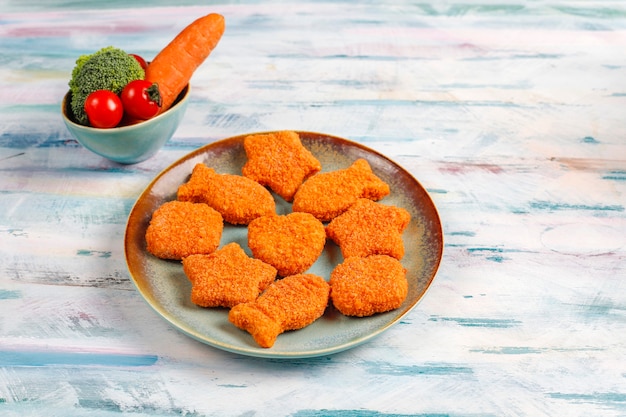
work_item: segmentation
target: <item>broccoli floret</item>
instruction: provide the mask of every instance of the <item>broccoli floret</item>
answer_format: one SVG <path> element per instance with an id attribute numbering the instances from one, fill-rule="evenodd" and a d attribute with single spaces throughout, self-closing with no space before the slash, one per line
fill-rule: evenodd
<path id="1" fill-rule="evenodd" d="M 109 90 L 117 94 L 131 81 L 138 79 L 144 79 L 145 75 L 144 71 L 136 59 L 120 49 L 108 46 L 90 55 L 82 55 L 77 59 L 69 85 L 71 93 L 71 109 L 77 122 L 84 125 L 88 125 L 88 119 L 84 110 L 84 103 L 89 94 L 95 91 L 103 89 Z"/>

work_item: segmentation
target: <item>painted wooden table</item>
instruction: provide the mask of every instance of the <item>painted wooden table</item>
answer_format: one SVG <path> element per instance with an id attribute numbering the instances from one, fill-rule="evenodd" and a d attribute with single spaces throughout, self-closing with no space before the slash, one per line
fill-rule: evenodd
<path id="1" fill-rule="evenodd" d="M 190 0 L 171 7 L 164 1 L 111 1 L 104 10 L 99 2 L 45 2 L 1 0 L 0 4 L 0 416 L 324 416 L 626 416 L 626 4 L 618 1 L 414 2 L 219 2 L 209 7 Z M 223 351 L 188 338 L 160 318 L 141 297 L 127 272 L 123 241 L 127 217 L 139 194 L 160 171 L 199 146 L 242 133 L 284 129 L 323 132 L 353 140 L 384 154 L 408 170 L 427 189 L 441 215 L 445 239 L 444 255 L 436 278 L 424 299 L 398 324 L 364 345 L 329 356 L 290 360 L 255 358 Z M 71 138 L 60 118 L 60 105 L 76 57 L 111 44 L 152 58 L 183 26 L 208 11 L 224 14 L 228 29 L 216 50 L 195 75 L 193 94 L 183 123 L 162 151 L 144 163 L 119 166 L 85 150 Z"/>

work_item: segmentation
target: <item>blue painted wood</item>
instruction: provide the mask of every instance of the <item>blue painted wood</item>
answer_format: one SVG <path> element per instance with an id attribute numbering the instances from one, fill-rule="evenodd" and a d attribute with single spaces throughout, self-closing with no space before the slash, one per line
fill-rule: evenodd
<path id="1" fill-rule="evenodd" d="M 262 2 L 183 2 L 178 8 L 165 1 L 137 2 L 79 2 L 3 2 L 0 6 L 0 360 L 0 415 L 197 416 L 251 415 L 296 416 L 626 416 L 626 139 L 626 5 L 613 1 L 468 2 L 308 2 L 269 4 Z M 353 139 L 388 156 L 409 170 L 428 190 L 439 209 L 445 232 L 445 254 L 439 273 L 427 296 L 402 322 L 366 345 L 328 357 L 284 361 L 242 357 L 205 346 L 173 330 L 149 308 L 133 287 L 126 268 L 123 245 L 126 218 L 137 196 L 161 170 L 195 148 L 224 137 L 274 129 L 314 130 Z M 112 44 L 151 58 L 188 22 L 211 10 L 225 15 L 228 28 L 218 48 L 194 76 L 192 98 L 183 124 L 160 154 L 141 164 L 122 167 L 91 154 L 71 139 L 59 116 L 60 105 L 76 56 Z"/>

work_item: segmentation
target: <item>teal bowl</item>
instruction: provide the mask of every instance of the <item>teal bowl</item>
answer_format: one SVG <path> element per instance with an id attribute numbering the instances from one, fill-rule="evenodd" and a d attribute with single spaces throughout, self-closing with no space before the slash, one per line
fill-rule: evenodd
<path id="1" fill-rule="evenodd" d="M 73 120 L 69 104 L 71 93 L 66 94 L 62 103 L 62 112 L 63 120 L 72 136 L 85 148 L 109 160 L 123 164 L 132 164 L 144 161 L 156 154 L 173 135 L 184 116 L 191 87 L 187 85 L 181 93 L 171 108 L 154 118 L 132 125 L 106 129 L 96 128 L 80 125 Z"/>

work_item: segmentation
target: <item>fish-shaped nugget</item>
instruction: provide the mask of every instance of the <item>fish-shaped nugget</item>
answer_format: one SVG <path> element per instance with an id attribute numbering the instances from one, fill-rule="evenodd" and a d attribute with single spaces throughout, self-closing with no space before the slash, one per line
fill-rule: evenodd
<path id="1" fill-rule="evenodd" d="M 397 259 L 384 255 L 373 255 L 365 258 L 357 257 L 346 258 L 344 262 L 336 266 L 331 273 L 330 280 L 331 291 L 330 298 L 335 308 L 345 315 L 363 317 L 396 309 L 401 306 L 408 294 L 408 283 L 406 277 L 406 270 Z"/>
<path id="2" fill-rule="evenodd" d="M 335 218 L 326 226 L 327 237 L 333 240 L 340 248 L 344 258 L 355 256 L 360 257 L 377 254 L 388 255 L 400 260 L 404 255 L 404 246 L 402 238 L 402 233 L 411 220 L 410 213 L 404 208 L 386 205 L 362 198 L 357 200 L 346 212 Z"/>
<path id="3" fill-rule="evenodd" d="M 390 193 L 390 186 L 374 174 L 368 162 L 364 159 L 357 159 L 350 167 L 334 171 L 319 173 L 311 177 L 303 183 L 294 196 L 293 205 L 293 211 L 300 212 L 307 212 L 312 214 L 321 221 L 329 221 L 345 211 L 359 198 L 365 198 L 375 201 L 382 199 Z"/>
<path id="4" fill-rule="evenodd" d="M 239 328 L 248 332 L 261 347 L 268 348 L 273 346 L 278 336 L 285 331 L 300 329 L 307 326 L 323 315 L 329 301 L 330 285 L 322 278 L 313 274 L 297 274 L 275 281 L 253 302 L 238 304 L 230 310 L 228 317 L 229 321 Z"/>
<path id="5" fill-rule="evenodd" d="M 273 133 L 251 135 L 244 138 L 244 148 L 248 158 L 242 169 L 243 175 L 269 188 L 288 202 L 291 202 L 295 193 L 305 179 L 321 170 L 321 164 L 313 154 L 302 145 L 299 135 L 293 131 L 281 131 Z"/>
<path id="6" fill-rule="evenodd" d="M 214 252 L 218 248 L 223 230 L 223 219 L 220 213 L 203 203 L 198 203 L 175 201 L 170 201 L 163 204 L 156 209 L 152 216 L 145 235 L 148 251 L 159 258 L 179 260 L 193 254 L 206 254 Z"/>
<path id="7" fill-rule="evenodd" d="M 195 166 L 188 182 L 179 186 L 177 193 L 178 200 L 205 203 L 220 212 L 226 222 L 245 225 L 257 217 L 276 213 L 275 202 L 270 192 L 264 187 L 258 183 L 240 175 L 226 174 L 220 174 L 200 162 Z"/>
<path id="8" fill-rule="evenodd" d="M 277 268 L 279 276 L 287 276 L 301 273 L 309 269 L 322 253 L 326 242 L 326 233 L 323 223 L 310 214 L 306 213 L 290 213 L 286 215 L 263 216 L 253 220 L 248 226 L 248 245 L 254 257 L 263 261 Z"/>
<path id="9" fill-rule="evenodd" d="M 192 255 L 182 259 L 183 271 L 192 283 L 191 300 L 194 304 L 204 307 L 223 307 L 230 308 L 240 303 L 253 301 L 275 280 L 277 273 L 276 269 L 270 265 L 248 256 L 236 242 L 232 242 L 208 255 Z"/>

